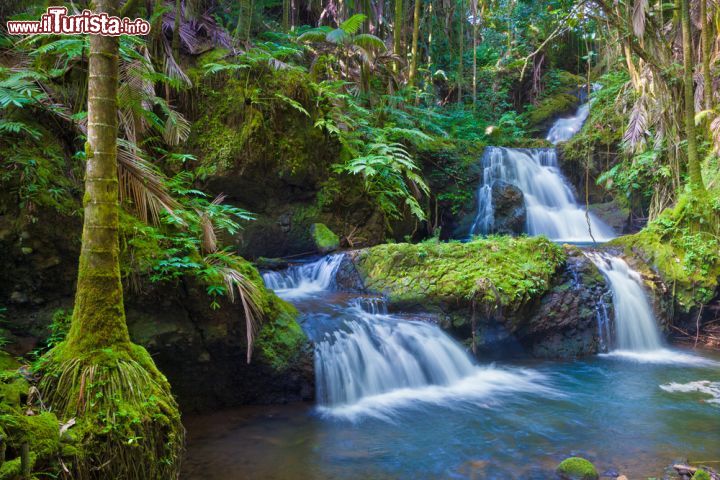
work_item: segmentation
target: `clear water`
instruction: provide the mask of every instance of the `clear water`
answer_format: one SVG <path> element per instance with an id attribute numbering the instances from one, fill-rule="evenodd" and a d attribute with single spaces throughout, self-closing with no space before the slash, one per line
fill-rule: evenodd
<path id="1" fill-rule="evenodd" d="M 304 312 L 303 327 L 319 344 L 315 358 L 327 371 L 318 373 L 319 405 L 250 407 L 184 419 L 190 436 L 183 478 L 192 479 L 452 479 L 552 479 L 554 466 L 565 457 L 579 454 L 595 462 L 602 473 L 620 472 L 631 478 L 662 477 L 664 470 L 676 460 L 716 460 L 720 447 L 720 358 L 665 347 L 649 350 L 614 351 L 607 355 L 574 362 L 520 361 L 493 365 L 476 363 L 442 331 L 416 317 L 387 315 L 379 299 L 334 292 L 330 281 L 325 290 L 301 288 L 325 274 L 333 266 L 326 262 L 284 292 Z"/>

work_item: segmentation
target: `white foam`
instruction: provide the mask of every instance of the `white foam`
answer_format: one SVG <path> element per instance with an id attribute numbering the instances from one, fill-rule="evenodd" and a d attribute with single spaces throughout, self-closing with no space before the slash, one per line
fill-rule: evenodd
<path id="1" fill-rule="evenodd" d="M 720 382 L 714 382 L 707 380 L 701 380 L 682 384 L 673 382 L 659 386 L 663 390 L 670 393 L 685 393 L 696 392 L 708 395 L 713 397 L 706 402 L 720 405 Z"/>
<path id="2" fill-rule="evenodd" d="M 355 403 L 318 407 L 318 412 L 323 416 L 346 420 L 355 421 L 365 418 L 375 418 L 390 422 L 395 421 L 397 411 L 429 404 L 451 409 L 460 409 L 470 405 L 490 406 L 489 398 L 501 393 L 527 393 L 559 397 L 560 393 L 547 386 L 547 379 L 539 373 L 522 369 L 504 369 L 492 367 L 475 367 L 474 373 L 449 385 L 431 385 L 415 388 L 401 388 L 380 394 L 363 397 Z"/>
<path id="3" fill-rule="evenodd" d="M 703 367 L 716 366 L 720 366 L 720 362 L 715 361 L 695 355 L 668 348 L 641 351 L 621 350 L 615 350 L 609 353 L 599 355 L 602 357 L 633 361 L 638 363 L 657 364 L 674 364 Z"/>

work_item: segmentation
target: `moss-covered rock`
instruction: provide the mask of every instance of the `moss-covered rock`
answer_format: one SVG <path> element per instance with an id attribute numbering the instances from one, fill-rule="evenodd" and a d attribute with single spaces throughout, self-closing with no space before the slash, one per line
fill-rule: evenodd
<path id="1" fill-rule="evenodd" d="M 543 238 L 490 237 L 465 243 L 388 244 L 356 252 L 350 255 L 367 290 L 387 296 L 390 308 L 396 311 L 431 312 L 439 318 L 441 325 L 470 346 L 479 354 L 495 355 L 517 349 L 540 357 L 573 357 L 595 353 L 600 349 L 594 305 L 605 292 L 605 282 L 598 270 L 578 249 L 571 247 L 565 249 Z"/>
<path id="2" fill-rule="evenodd" d="M 328 253 L 338 249 L 340 245 L 340 240 L 338 236 L 324 224 L 320 223 L 315 223 L 311 225 L 311 230 L 310 232 L 317 250 L 321 253 Z"/>
<path id="3" fill-rule="evenodd" d="M 719 212 L 710 204 L 704 201 L 684 196 L 674 208 L 666 210 L 659 218 L 637 234 L 621 237 L 613 241 L 613 244 L 624 247 L 626 255 L 638 258 L 648 265 L 660 276 L 680 310 L 686 312 L 709 302 L 718 294 L 718 280 L 720 276 L 720 241 L 717 236 Z"/>
<path id="4" fill-rule="evenodd" d="M 598 480 L 599 476 L 595 467 L 591 462 L 580 457 L 571 457 L 564 460 L 557 466 L 556 471 L 562 480 Z"/>
<path id="5" fill-rule="evenodd" d="M 712 478 L 710 474 L 706 471 L 702 469 L 698 469 L 693 475 L 691 479 L 692 480 L 712 480 Z"/>
<path id="6" fill-rule="evenodd" d="M 525 238 L 492 237 L 465 243 L 454 242 L 444 243 L 429 242 L 418 244 L 387 244 L 360 251 L 356 257 L 356 263 L 368 289 L 386 294 L 393 305 L 427 304 L 455 304 L 462 302 L 468 304 L 474 299 L 515 310 L 520 309 L 525 303 L 546 292 L 558 267 L 563 264 L 565 257 L 562 249 L 545 238 Z"/>
<path id="7" fill-rule="evenodd" d="M 579 102 L 578 97 L 570 93 L 558 93 L 558 94 L 547 97 L 542 100 L 536 105 L 529 108 L 525 114 L 527 120 L 530 127 L 540 128 L 545 126 L 548 122 L 563 114 L 571 112 L 578 106 Z"/>

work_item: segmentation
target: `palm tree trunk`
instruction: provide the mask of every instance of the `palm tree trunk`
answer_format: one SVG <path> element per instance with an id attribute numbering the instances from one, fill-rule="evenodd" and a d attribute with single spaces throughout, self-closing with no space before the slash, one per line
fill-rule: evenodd
<path id="1" fill-rule="evenodd" d="M 412 46 L 411 53 L 411 67 L 408 82 L 410 86 L 413 86 L 417 71 L 418 44 L 419 38 L 420 9 L 422 0 L 415 0 L 414 6 L 413 21 Z"/>
<path id="2" fill-rule="evenodd" d="M 68 348 L 75 351 L 85 352 L 130 343 L 125 319 L 119 262 L 118 228 L 119 224 L 118 215 L 117 130 L 118 47 L 118 37 L 91 35 L 89 57 L 87 158 L 84 201 L 84 219 L 76 295 L 71 326 L 67 339 Z M 96 0 L 96 12 L 115 14 L 116 0 Z"/>
<path id="3" fill-rule="evenodd" d="M 689 0 L 679 0 L 681 12 L 681 23 L 683 46 L 683 58 L 684 72 L 683 76 L 684 86 L 685 130 L 687 138 L 688 169 L 689 173 L 691 189 L 697 192 L 704 192 L 704 186 L 702 178 L 701 168 L 697 150 L 697 142 L 695 124 L 694 89 L 693 78 L 693 65 L 691 35 L 691 29 L 689 7 Z"/>
<path id="4" fill-rule="evenodd" d="M 175 61 L 179 63 L 180 43 L 180 31 L 181 9 L 181 0 L 176 0 L 175 9 L 174 27 L 173 29 L 172 46 L 173 56 L 175 57 Z"/>

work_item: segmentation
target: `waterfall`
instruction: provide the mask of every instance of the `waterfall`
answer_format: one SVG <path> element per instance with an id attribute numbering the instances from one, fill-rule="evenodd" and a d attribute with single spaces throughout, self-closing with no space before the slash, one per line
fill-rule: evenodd
<path id="1" fill-rule="evenodd" d="M 267 271 L 262 274 L 265 285 L 276 292 L 281 298 L 291 299 L 325 291 L 331 288 L 335 279 L 335 275 L 344 257 L 342 254 L 338 254 L 324 257 L 314 262 L 298 265 L 294 265 L 283 271 Z"/>
<path id="2" fill-rule="evenodd" d="M 354 307 L 343 328 L 327 334 L 316 345 L 315 365 L 318 382 L 318 399 L 324 405 L 339 405 L 357 402 L 361 398 L 403 388 L 416 388 L 428 385 L 447 385 L 471 374 L 475 368 L 466 352 L 436 326 L 429 323 L 398 319 L 388 315 L 370 313 L 358 307 Z"/>
<path id="3" fill-rule="evenodd" d="M 496 182 L 502 181 L 515 185 L 523 191 L 526 211 L 526 232 L 530 235 L 545 235 L 554 241 L 580 242 L 599 241 L 607 241 L 614 237 L 613 230 L 591 213 L 586 217 L 585 207 L 577 203 L 572 190 L 563 177 L 558 166 L 557 155 L 555 149 L 514 149 L 499 147 L 487 147 L 482 159 L 483 169 L 483 180 L 478 192 L 478 213 L 471 229 L 471 235 L 492 233 L 494 221 L 494 210 L 492 202 L 492 189 Z"/>
<path id="4" fill-rule="evenodd" d="M 554 145 L 570 140 L 573 136 L 579 132 L 590 113 L 590 103 L 586 103 L 581 105 L 575 115 L 571 117 L 558 119 L 553 125 L 546 138 L 550 142 Z"/>
<path id="5" fill-rule="evenodd" d="M 393 316 L 386 313 L 371 313 L 387 311 L 380 300 L 359 299 L 352 302 L 340 318 L 336 318 L 334 330 L 323 330 L 315 339 L 315 363 L 317 398 L 320 405 L 319 411 L 325 415 L 353 419 L 369 416 L 394 422 L 394 412 L 401 407 L 414 407 L 429 403 L 450 408 L 463 408 L 463 404 L 483 402 L 504 392 L 516 392 L 551 393 L 541 374 L 526 370 L 476 366 L 466 351 L 435 324 Z"/>
<path id="6" fill-rule="evenodd" d="M 650 304 L 642 285 L 642 278 L 639 273 L 630 268 L 626 262 L 619 257 L 601 253 L 587 253 L 588 257 L 593 261 L 609 282 L 615 315 L 615 348 L 619 350 L 638 351 L 645 352 L 661 349 L 663 345 L 659 329 Z"/>

